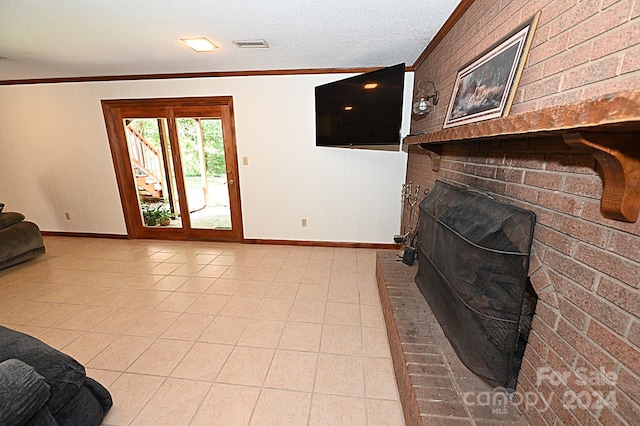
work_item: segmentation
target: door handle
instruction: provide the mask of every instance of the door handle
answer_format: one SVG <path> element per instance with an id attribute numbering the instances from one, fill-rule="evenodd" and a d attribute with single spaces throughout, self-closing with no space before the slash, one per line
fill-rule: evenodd
<path id="1" fill-rule="evenodd" d="M 234 180 L 230 180 L 227 182 L 231 185 L 235 184 L 234 183 Z"/>

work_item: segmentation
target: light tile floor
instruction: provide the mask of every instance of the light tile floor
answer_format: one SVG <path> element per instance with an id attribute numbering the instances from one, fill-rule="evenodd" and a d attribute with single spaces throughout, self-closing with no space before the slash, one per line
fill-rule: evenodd
<path id="1" fill-rule="evenodd" d="M 375 278 L 375 251 L 362 249 L 234 244 L 230 243 L 181 242 L 45 237 L 46 254 L 24 264 L 0 271 L 0 324 L 25 332 L 71 355 L 86 366 L 88 375 L 100 381 L 112 394 L 115 404 L 103 422 L 107 425 L 404 425 Z"/>

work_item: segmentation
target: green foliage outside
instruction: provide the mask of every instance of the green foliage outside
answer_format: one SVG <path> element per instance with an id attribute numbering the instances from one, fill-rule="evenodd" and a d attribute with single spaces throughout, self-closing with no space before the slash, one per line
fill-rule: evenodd
<path id="1" fill-rule="evenodd" d="M 221 119 L 201 119 L 204 138 L 204 146 L 207 175 L 224 175 L 226 171 Z M 200 176 L 200 155 L 197 136 L 198 131 L 195 119 L 187 118 L 179 118 L 177 121 L 180 149 L 185 176 Z M 160 150 L 160 138 L 156 119 L 136 119 L 136 130 L 155 147 Z"/>
<path id="2" fill-rule="evenodd" d="M 134 119 L 132 124 L 136 131 L 148 141 L 154 147 L 159 150 L 160 148 L 160 140 L 158 127 L 157 120 L 153 119 Z"/>

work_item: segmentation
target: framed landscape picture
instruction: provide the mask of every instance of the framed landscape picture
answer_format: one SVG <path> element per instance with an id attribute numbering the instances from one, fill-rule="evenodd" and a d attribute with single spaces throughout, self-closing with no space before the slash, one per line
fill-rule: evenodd
<path id="1" fill-rule="evenodd" d="M 466 65 L 458 71 L 443 128 L 452 127 L 490 119 L 508 115 L 524 65 L 539 16 L 539 11 L 535 16 Z"/>

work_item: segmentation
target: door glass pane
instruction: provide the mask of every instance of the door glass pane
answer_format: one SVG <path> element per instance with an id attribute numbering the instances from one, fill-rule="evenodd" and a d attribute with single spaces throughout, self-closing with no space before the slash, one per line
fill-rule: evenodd
<path id="1" fill-rule="evenodd" d="M 231 229 L 231 215 L 223 137 L 222 120 L 218 118 L 177 118 L 177 126 L 179 143 L 191 228 L 227 230 Z"/>
<path id="2" fill-rule="evenodd" d="M 171 227 L 182 227 L 180 216 L 179 202 L 169 140 L 167 122 L 165 118 L 138 118 L 134 119 L 124 119 L 125 132 L 134 180 L 134 184 L 137 190 L 141 223 L 146 227 L 166 226 Z"/>

